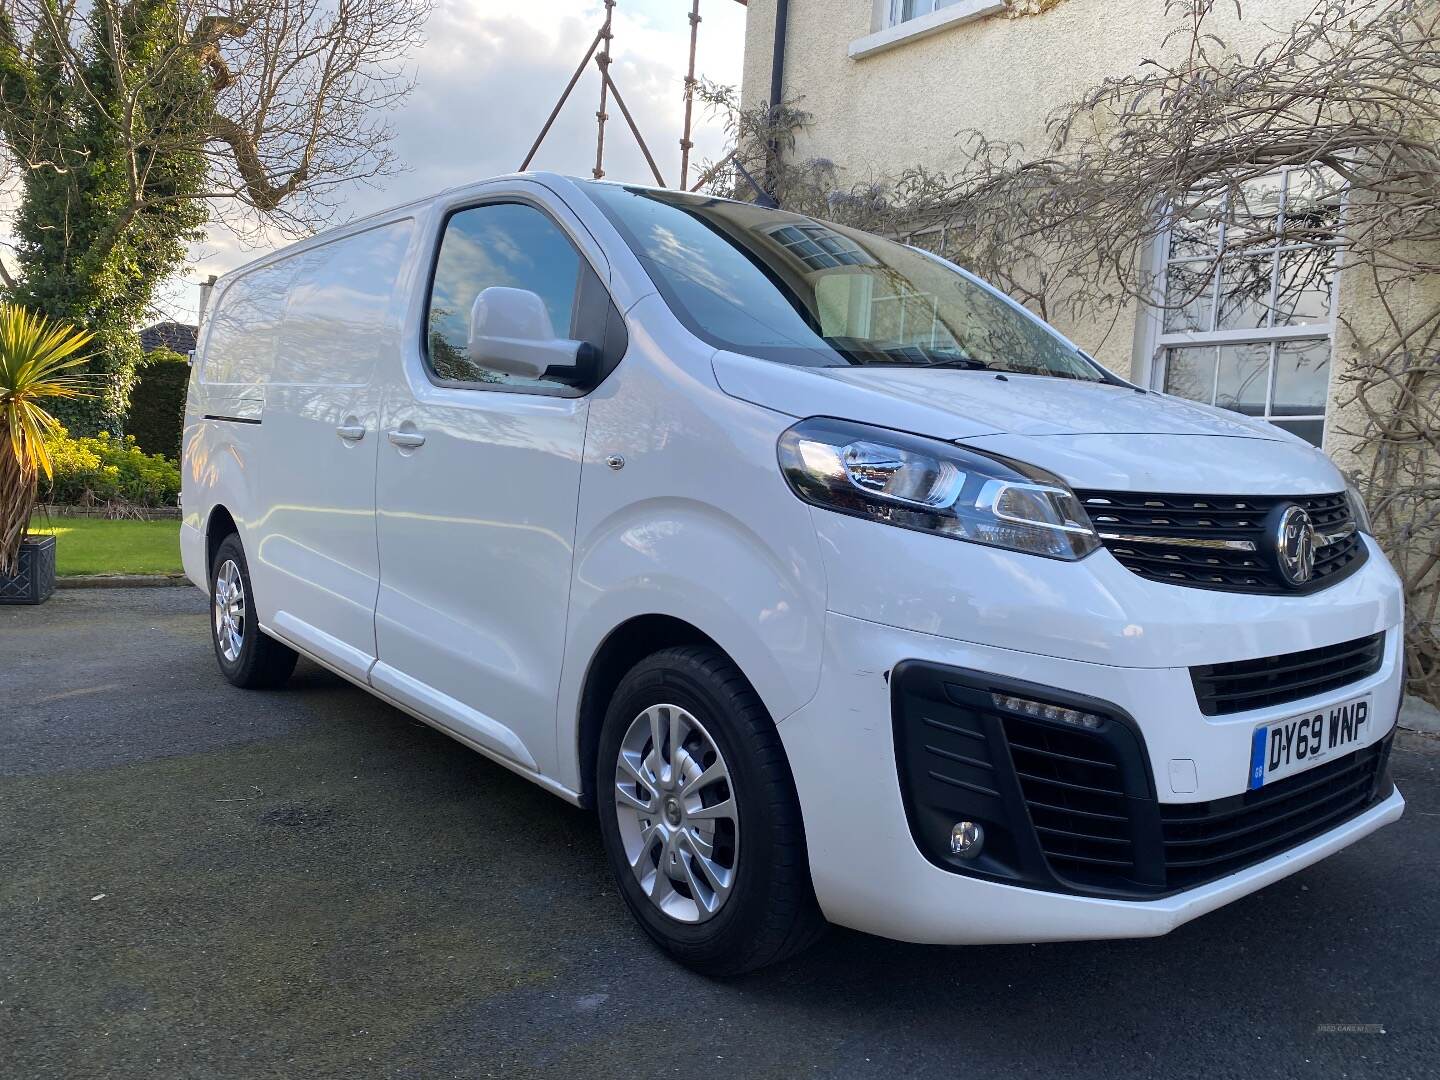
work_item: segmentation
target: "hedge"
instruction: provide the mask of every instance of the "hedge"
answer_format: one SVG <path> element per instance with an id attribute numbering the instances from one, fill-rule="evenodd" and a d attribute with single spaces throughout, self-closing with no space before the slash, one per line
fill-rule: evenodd
<path id="1" fill-rule="evenodd" d="M 180 455 L 184 408 L 191 366 L 184 356 L 166 349 L 160 349 L 149 354 L 131 394 L 130 407 L 126 422 L 126 433 L 134 436 L 139 449 L 148 454 L 159 454 L 178 460 Z"/>

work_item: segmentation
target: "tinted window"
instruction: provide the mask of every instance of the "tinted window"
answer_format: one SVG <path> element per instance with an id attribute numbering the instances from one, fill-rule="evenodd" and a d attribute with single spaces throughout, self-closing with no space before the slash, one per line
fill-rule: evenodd
<path id="1" fill-rule="evenodd" d="M 435 270 L 430 300 L 427 334 L 429 362 L 436 375 L 444 380 L 536 386 L 540 381 L 493 371 L 471 363 L 467 355 L 470 310 L 479 292 L 494 285 L 531 290 L 544 301 L 557 336 L 572 337 L 581 258 L 559 227 L 541 211 L 520 203 L 498 203 L 463 210 L 451 216 L 446 225 Z"/>
<path id="2" fill-rule="evenodd" d="M 1059 336 L 970 277 L 918 251 L 871 234 L 751 204 L 672 192 L 586 183 L 586 189 L 639 257 L 669 306 L 693 333 L 714 346 L 773 360 L 807 366 L 862 365 L 955 367 L 1100 381 L 1107 376 Z"/>

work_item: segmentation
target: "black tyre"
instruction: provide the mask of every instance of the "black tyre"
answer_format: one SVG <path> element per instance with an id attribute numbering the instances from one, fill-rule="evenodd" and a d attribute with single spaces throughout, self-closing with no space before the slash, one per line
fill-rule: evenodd
<path id="1" fill-rule="evenodd" d="M 216 657 L 223 674 L 235 686 L 250 689 L 268 689 L 282 686 L 292 673 L 298 658 L 295 651 L 261 632 L 256 618 L 252 587 L 242 544 L 238 536 L 232 533 L 218 546 L 210 572 L 211 614 L 211 631 Z"/>
<path id="2" fill-rule="evenodd" d="M 618 884 L 629 908 L 652 939 L 679 961 L 708 975 L 733 975 L 772 964 L 809 946 L 825 929 L 811 886 L 800 808 L 788 764 L 776 728 L 748 681 L 723 653 L 707 646 L 664 649 L 642 661 L 624 677 L 611 700 L 601 733 L 595 789 L 604 844 Z"/>

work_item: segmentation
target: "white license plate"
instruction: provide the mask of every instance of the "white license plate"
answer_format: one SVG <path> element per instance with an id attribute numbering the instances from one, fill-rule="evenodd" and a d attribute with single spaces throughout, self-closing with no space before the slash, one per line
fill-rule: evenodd
<path id="1" fill-rule="evenodd" d="M 1366 741 L 1370 735 L 1371 703 L 1369 694 L 1258 727 L 1253 733 L 1248 787 L 1252 790 L 1346 754 Z"/>

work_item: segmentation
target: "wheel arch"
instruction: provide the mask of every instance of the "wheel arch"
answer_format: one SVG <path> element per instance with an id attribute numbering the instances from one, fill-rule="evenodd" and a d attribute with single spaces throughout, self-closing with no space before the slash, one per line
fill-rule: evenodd
<path id="1" fill-rule="evenodd" d="M 224 504 L 218 502 L 211 510 L 207 518 L 205 534 L 205 548 L 206 554 L 205 571 L 208 579 L 219 546 L 227 536 L 232 534 L 240 536 L 240 530 L 234 517 Z"/>
<path id="2" fill-rule="evenodd" d="M 609 701 L 623 677 L 643 659 L 666 648 L 690 645 L 701 645 L 715 648 L 734 663 L 733 657 L 717 642 L 702 630 L 687 621 L 670 615 L 651 613 L 631 617 L 610 631 L 595 651 L 587 667 L 579 696 L 575 748 L 579 766 L 579 789 L 581 806 L 595 806 L 595 778 L 600 734 Z"/>
<path id="3" fill-rule="evenodd" d="M 575 730 L 575 750 L 580 773 L 579 780 L 580 806 L 595 806 L 595 772 L 600 740 L 600 729 L 605 721 L 605 714 L 616 688 L 629 670 L 656 652 L 685 645 L 703 645 L 719 652 L 750 682 L 745 670 L 726 648 L 697 626 L 675 616 L 652 612 L 627 619 L 606 635 L 590 659 L 580 691 Z"/>

